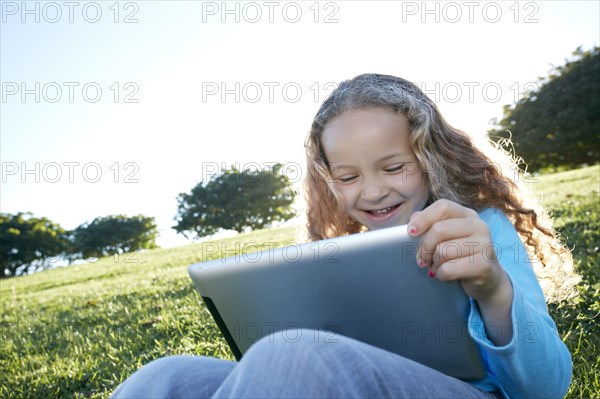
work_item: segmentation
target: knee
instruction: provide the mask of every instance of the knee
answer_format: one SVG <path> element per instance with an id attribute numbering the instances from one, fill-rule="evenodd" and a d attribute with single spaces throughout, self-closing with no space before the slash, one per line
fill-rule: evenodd
<path id="1" fill-rule="evenodd" d="M 217 358 L 205 356 L 179 355 L 173 355 L 157 359 L 147 364 L 135 373 L 138 374 L 144 373 L 145 380 L 154 377 L 164 379 L 175 378 L 179 379 L 180 376 L 190 376 L 201 373 L 204 374 L 209 372 L 212 374 L 228 374 L 234 366 L 235 362 L 225 360 Z"/>
<path id="2" fill-rule="evenodd" d="M 257 341 L 246 353 L 243 358 L 258 360 L 266 362 L 271 360 L 284 358 L 294 364 L 298 364 L 304 360 L 312 364 L 317 360 L 337 354 L 345 348 L 343 337 L 334 334 L 327 331 L 306 329 L 289 329 L 282 330 L 266 336 Z"/>
<path id="3" fill-rule="evenodd" d="M 198 384 L 198 387 L 193 386 L 194 389 L 203 389 L 201 385 L 210 384 L 216 385 L 221 382 L 233 368 L 235 363 L 230 361 L 202 356 L 175 355 L 157 359 L 143 366 L 133 374 L 117 388 L 111 398 L 146 397 L 178 397 L 174 394 L 179 392 L 181 386 Z"/>
<path id="4" fill-rule="evenodd" d="M 188 361 L 187 356 L 177 355 L 160 358 L 152 361 L 140 368 L 136 371 L 123 382 L 121 384 L 112 395 L 110 399 L 125 398 L 132 397 L 140 392 L 144 394 L 149 393 L 163 395 L 169 390 L 168 386 L 173 375 L 177 374 L 179 369 L 180 371 Z M 150 386 L 155 391 L 149 392 Z M 159 380 L 163 384 L 156 384 Z"/>
<path id="5" fill-rule="evenodd" d="M 188 364 L 192 360 L 192 356 L 178 355 L 174 355 L 172 356 L 168 356 L 156 359 L 144 365 L 134 373 L 134 375 L 146 378 L 150 378 L 158 376 L 162 377 L 177 373 L 179 369 L 185 369 Z"/>

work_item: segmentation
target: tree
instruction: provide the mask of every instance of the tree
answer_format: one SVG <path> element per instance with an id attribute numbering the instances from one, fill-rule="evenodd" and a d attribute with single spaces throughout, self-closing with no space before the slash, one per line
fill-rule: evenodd
<path id="1" fill-rule="evenodd" d="M 491 139 L 497 141 L 511 137 L 514 144 L 516 154 L 522 157 L 529 165 L 529 170 L 538 170 L 542 168 L 559 166 L 576 167 L 582 164 L 596 164 L 600 157 L 600 147 L 598 141 L 600 130 L 600 49 L 596 47 L 589 51 L 583 51 L 579 47 L 573 54 L 576 58 L 563 66 L 555 67 L 546 79 L 539 78 L 537 89 L 528 93 L 514 105 L 504 107 L 503 119 L 496 125 L 500 127 L 489 132 Z"/>
<path id="2" fill-rule="evenodd" d="M 147 249 L 156 248 L 157 227 L 154 218 L 141 215 L 130 217 L 122 215 L 111 215 L 109 216 L 96 218 L 90 223 L 85 223 L 77 227 L 73 232 L 73 238 L 76 251 L 82 258 L 99 257 L 136 251 L 142 249 Z"/>
<path id="3" fill-rule="evenodd" d="M 0 217 L 0 278 L 4 278 L 32 272 L 48 268 L 59 257 L 67 253 L 71 247 L 65 230 L 45 217 L 37 218 L 30 213 L 18 213 L 14 215 L 2 213 Z"/>
<path id="4" fill-rule="evenodd" d="M 214 176 L 207 182 L 200 183 L 193 188 L 190 194 L 180 193 L 178 197 L 178 211 L 175 218 L 177 225 L 172 228 L 187 237 L 189 233 L 194 233 L 198 237 L 214 234 L 221 229 L 229 229 L 241 232 L 247 229 L 258 229 L 277 221 L 286 221 L 295 215 L 290 207 L 294 199 L 294 193 L 290 185 L 288 177 L 281 173 L 283 165 L 277 164 L 271 169 L 238 171 L 235 167 Z"/>

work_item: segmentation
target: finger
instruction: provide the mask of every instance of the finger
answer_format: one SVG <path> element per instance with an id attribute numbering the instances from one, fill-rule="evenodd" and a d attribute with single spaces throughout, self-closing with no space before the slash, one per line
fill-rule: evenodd
<path id="1" fill-rule="evenodd" d="M 467 219 L 461 218 L 455 219 L 441 220 L 432 225 L 430 229 L 423 235 L 419 249 L 416 255 L 418 264 L 423 267 L 436 263 L 440 263 L 440 259 L 446 259 L 448 255 L 446 248 L 450 248 L 453 246 L 452 242 L 458 240 L 463 240 L 471 236 L 471 240 L 463 241 L 463 244 L 459 244 L 460 252 L 466 254 L 466 248 L 462 248 L 467 241 L 474 242 L 478 236 L 485 237 L 485 230 L 487 227 L 481 219 Z M 440 246 L 443 242 L 444 246 Z"/>
<path id="2" fill-rule="evenodd" d="M 479 253 L 470 258 L 466 257 L 457 259 L 443 263 L 438 266 L 432 268 L 437 278 L 442 281 L 466 280 L 479 281 L 486 281 L 488 277 L 493 271 L 492 264 L 485 261 L 480 253 Z"/>
<path id="3" fill-rule="evenodd" d="M 469 236 L 464 238 L 441 242 L 437 245 L 432 257 L 430 267 L 436 268 L 445 263 L 455 263 L 463 260 L 467 262 L 474 263 L 478 262 L 480 257 L 485 258 L 485 254 L 482 253 L 486 246 L 479 237 Z M 491 261 L 494 259 L 483 259 L 486 261 Z"/>
<path id="4" fill-rule="evenodd" d="M 423 210 L 412 214 L 408 224 L 408 231 L 413 236 L 418 236 L 429 230 L 433 224 L 441 220 L 456 218 L 478 218 L 478 214 L 473 210 L 451 201 L 444 199 L 442 199 L 435 202 Z"/>
<path id="5" fill-rule="evenodd" d="M 503 276 L 507 278 L 505 272 L 498 263 L 492 263 L 486 262 L 482 258 L 480 262 L 466 262 L 462 261 L 450 264 L 446 263 L 442 264 L 437 270 L 437 278 L 442 281 L 459 280 L 466 294 L 475 299 L 489 297 L 490 293 L 494 291 L 502 281 Z"/>

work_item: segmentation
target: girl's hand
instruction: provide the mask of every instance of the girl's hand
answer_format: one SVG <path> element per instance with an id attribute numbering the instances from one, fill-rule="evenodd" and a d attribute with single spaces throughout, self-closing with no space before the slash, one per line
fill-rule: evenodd
<path id="1" fill-rule="evenodd" d="M 510 309 L 512 304 L 512 286 L 508 277 L 498 261 L 487 225 L 473 209 L 467 208 L 451 201 L 442 199 L 437 201 L 422 211 L 416 212 L 412 215 L 408 224 L 409 235 L 422 237 L 421 244 L 416 256 L 419 267 L 430 267 L 429 275 L 443 281 L 459 280 L 466 294 L 477 301 L 485 322 L 499 323 L 502 333 L 496 340 L 490 337 L 496 345 L 509 342 L 512 334 Z"/>

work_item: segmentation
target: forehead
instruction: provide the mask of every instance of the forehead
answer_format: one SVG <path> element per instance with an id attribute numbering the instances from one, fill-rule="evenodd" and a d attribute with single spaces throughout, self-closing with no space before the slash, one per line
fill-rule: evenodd
<path id="1" fill-rule="evenodd" d="M 398 151 L 411 153 L 410 148 L 410 134 L 409 123 L 406 117 L 401 114 L 382 108 L 369 108 L 348 111 L 334 118 L 325 126 L 322 137 L 322 142 L 327 158 L 331 161 L 335 158 L 347 155 L 356 155 L 363 151 L 365 156 L 375 152 Z"/>

